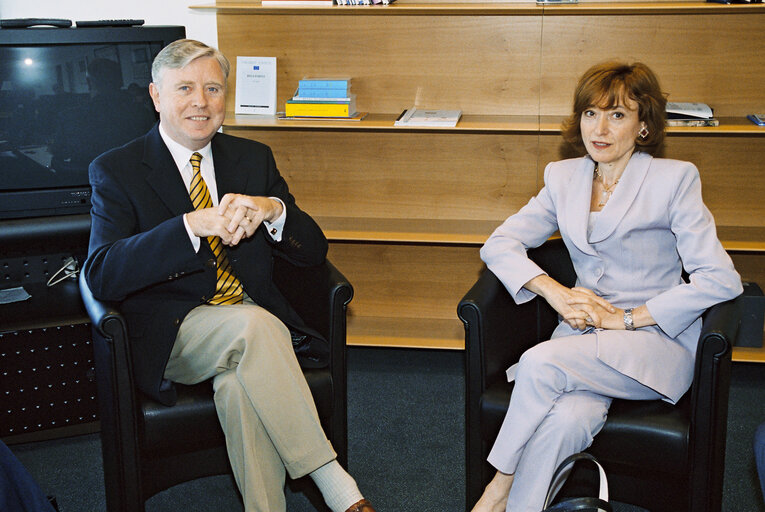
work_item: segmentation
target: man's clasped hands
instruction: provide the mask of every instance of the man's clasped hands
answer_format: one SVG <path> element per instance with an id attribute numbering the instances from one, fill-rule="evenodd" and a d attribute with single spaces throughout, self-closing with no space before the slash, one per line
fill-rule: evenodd
<path id="1" fill-rule="evenodd" d="M 194 211 L 185 215 L 190 228 L 195 235 L 201 237 L 218 236 L 224 245 L 235 246 L 243 239 L 252 236 L 263 221 L 273 222 L 281 216 L 283 209 L 282 202 L 263 196 L 252 196 L 230 193 L 223 196 L 219 205 Z"/>

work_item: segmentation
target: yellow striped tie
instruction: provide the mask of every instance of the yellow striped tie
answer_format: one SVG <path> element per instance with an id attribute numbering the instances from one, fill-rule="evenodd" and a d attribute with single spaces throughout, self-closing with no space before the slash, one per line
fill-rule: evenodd
<path id="1" fill-rule="evenodd" d="M 227 304 L 238 304 L 243 302 L 243 289 L 241 284 L 234 274 L 219 236 L 208 236 L 207 241 L 217 261 L 216 269 L 217 275 L 216 293 L 207 303 L 216 305 Z M 212 207 L 213 205 L 207 185 L 201 175 L 201 170 L 200 166 L 202 158 L 201 154 L 195 152 L 190 160 L 193 170 L 193 174 L 189 192 L 192 204 L 196 210 Z"/>

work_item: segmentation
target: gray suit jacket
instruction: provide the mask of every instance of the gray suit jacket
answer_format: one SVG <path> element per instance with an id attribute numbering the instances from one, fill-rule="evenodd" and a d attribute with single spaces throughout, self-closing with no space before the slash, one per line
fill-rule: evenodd
<path id="1" fill-rule="evenodd" d="M 558 230 L 571 256 L 577 276 L 577 285 L 588 288 L 621 309 L 646 304 L 657 325 L 632 331 L 597 331 L 598 359 L 661 393 L 670 402 L 676 402 L 690 386 L 702 314 L 711 305 L 734 298 L 742 292 L 740 277 L 718 239 L 712 215 L 703 203 L 698 169 L 691 163 L 654 157 L 638 151 L 631 158 L 612 196 L 598 217 L 589 238 L 587 232 L 593 181 L 594 162 L 588 157 L 552 162 L 544 171 L 545 186 L 529 203 L 495 230 L 481 250 L 481 258 L 503 283 L 518 304 L 530 300 L 535 295 L 522 287 L 529 280 L 545 272 L 526 256 L 526 249 L 539 246 Z M 552 337 L 582 333 L 561 322 Z M 683 268 L 690 277 L 689 283 L 682 280 Z"/>

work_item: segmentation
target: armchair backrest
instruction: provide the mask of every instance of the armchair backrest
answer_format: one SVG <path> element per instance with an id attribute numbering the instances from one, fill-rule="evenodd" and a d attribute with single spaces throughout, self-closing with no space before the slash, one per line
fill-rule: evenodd
<path id="1" fill-rule="evenodd" d="M 529 257 L 555 280 L 566 286 L 573 287 L 576 281 L 576 274 L 568 251 L 562 239 L 558 238 L 549 240 L 539 247 L 528 250 Z"/>
<path id="2" fill-rule="evenodd" d="M 552 278 L 565 286 L 572 287 L 576 284 L 576 274 L 569 254 L 562 239 L 554 239 L 548 241 L 541 246 L 528 251 L 529 257 Z M 537 297 L 534 301 L 538 310 L 537 343 L 548 339 L 559 322 L 557 312 L 544 300 Z"/>

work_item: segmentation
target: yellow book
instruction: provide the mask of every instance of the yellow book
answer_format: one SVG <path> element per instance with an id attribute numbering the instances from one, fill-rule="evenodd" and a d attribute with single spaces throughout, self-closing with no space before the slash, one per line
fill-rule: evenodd
<path id="1" fill-rule="evenodd" d="M 356 113 L 350 110 L 351 104 L 315 103 L 298 103 L 286 102 L 285 115 L 291 117 L 300 116 L 323 117 L 321 116 L 334 117 L 348 117 Z"/>

